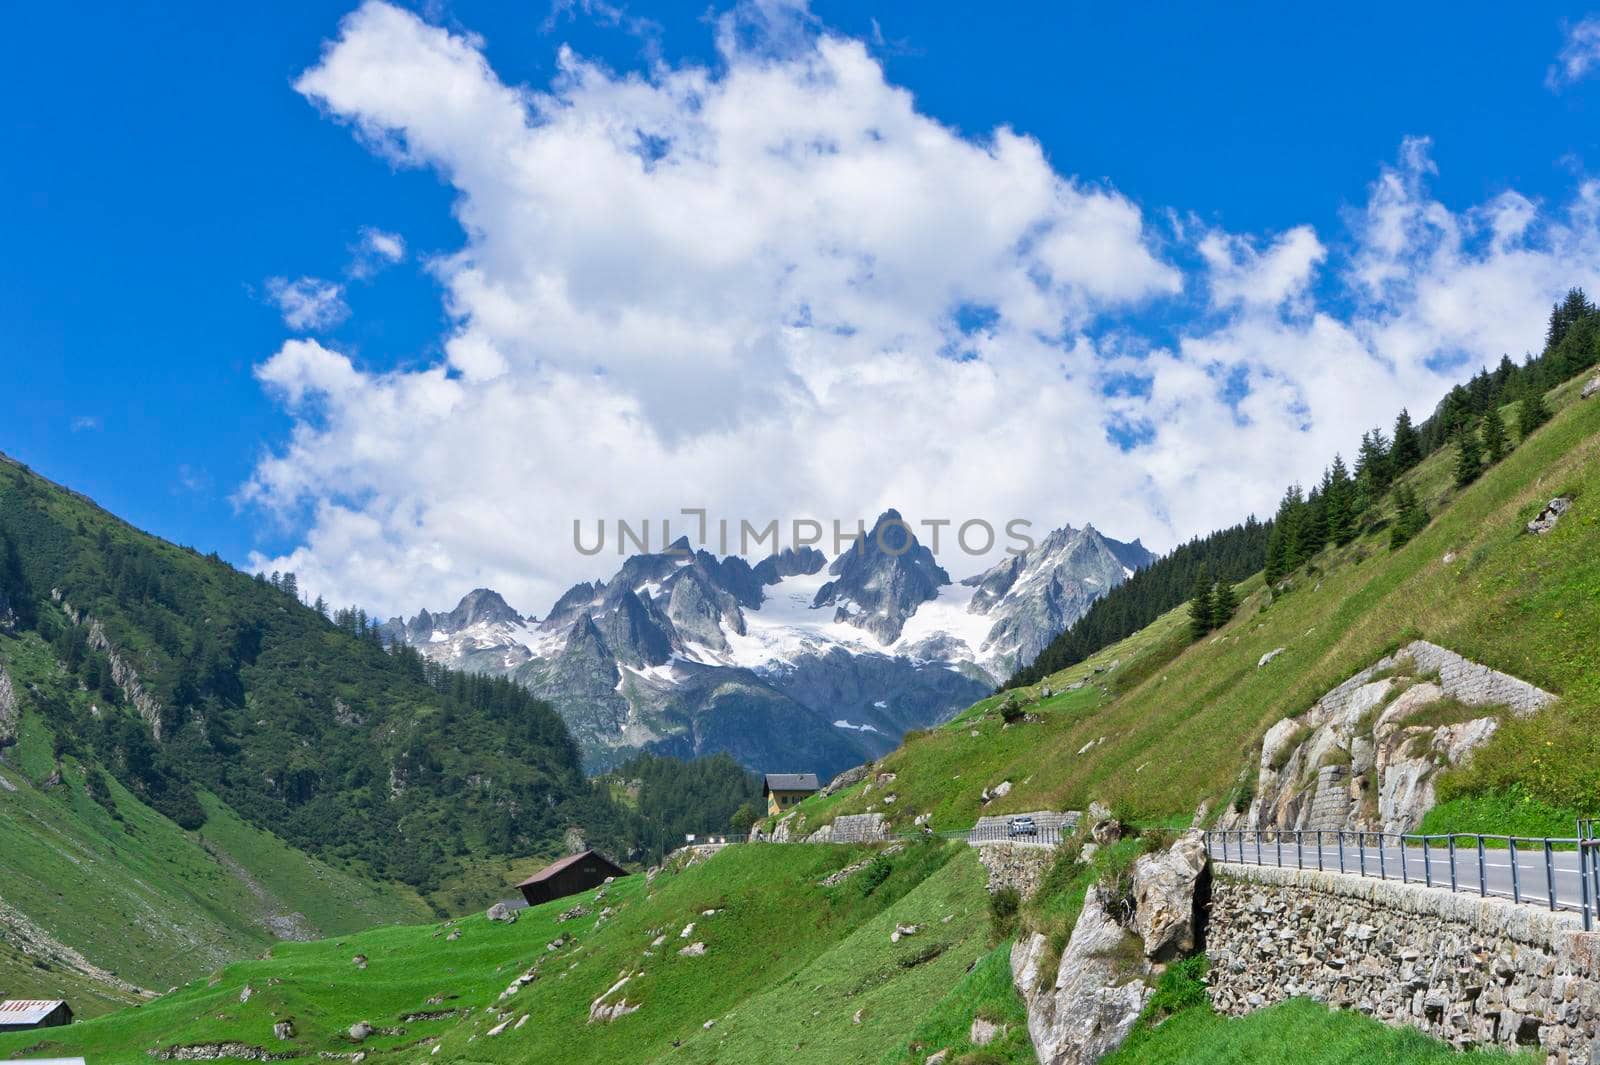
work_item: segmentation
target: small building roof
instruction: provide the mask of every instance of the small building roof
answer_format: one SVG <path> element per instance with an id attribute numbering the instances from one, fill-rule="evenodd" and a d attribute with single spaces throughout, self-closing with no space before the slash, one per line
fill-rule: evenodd
<path id="1" fill-rule="evenodd" d="M 815 791 L 820 790 L 817 774 L 813 773 L 769 773 L 764 776 L 763 795 L 776 791 Z"/>
<path id="2" fill-rule="evenodd" d="M 626 871 L 600 853 L 591 849 L 557 860 L 518 884 L 519 888 L 544 882 L 569 867 L 587 858 L 594 858 L 615 871 L 612 875 L 626 875 Z"/>
<path id="3" fill-rule="evenodd" d="M 44 1020 L 59 1007 L 67 1004 L 64 1000 L 6 1000 L 0 1003 L 0 1025 L 34 1024 Z"/>

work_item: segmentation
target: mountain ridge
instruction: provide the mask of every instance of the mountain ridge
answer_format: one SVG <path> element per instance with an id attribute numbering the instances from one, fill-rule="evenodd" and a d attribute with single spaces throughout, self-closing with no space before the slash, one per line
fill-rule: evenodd
<path id="1" fill-rule="evenodd" d="M 395 617 L 382 625 L 383 637 L 453 667 L 512 679 L 555 704 L 577 736 L 590 769 L 604 769 L 637 750 L 690 756 L 735 750 L 750 769 L 797 768 L 828 775 L 885 753 L 908 730 L 936 724 L 1004 679 L 1016 659 L 1033 654 L 1103 593 L 1155 558 L 1138 542 L 1111 541 L 1090 527 L 1056 530 L 1033 548 L 961 583 L 955 583 L 892 507 L 851 547 L 831 560 L 814 547 L 789 548 L 751 563 L 737 555 L 718 557 L 681 537 L 665 551 L 629 556 L 609 578 L 578 582 L 558 597 L 542 620 L 518 612 L 490 589 L 476 589 L 450 610 L 421 609 L 410 621 Z M 811 762 L 794 767 L 796 750 Z"/>

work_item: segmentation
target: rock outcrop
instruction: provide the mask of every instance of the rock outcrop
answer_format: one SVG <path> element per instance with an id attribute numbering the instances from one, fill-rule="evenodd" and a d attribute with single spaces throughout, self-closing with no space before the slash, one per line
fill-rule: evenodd
<path id="1" fill-rule="evenodd" d="M 1119 1047 L 1131 1031 L 1152 993 L 1151 978 L 1159 965 L 1198 949 L 1199 916 L 1209 887 L 1209 868 L 1202 834 L 1190 831 L 1165 852 L 1143 855 L 1134 865 L 1130 906 L 1122 888 L 1097 885 L 1090 889 L 1068 945 L 1057 963 L 1053 981 L 1043 969 L 1049 942 L 1037 932 L 1015 943 L 1011 956 L 1013 983 L 1027 1004 L 1029 1033 L 1040 1065 L 1089 1065 Z"/>
<path id="2" fill-rule="evenodd" d="M 15 694 L 11 681 L 4 669 L 0 667 L 0 750 L 15 743 L 19 716 Z"/>
<path id="3" fill-rule="evenodd" d="M 163 709 L 159 701 L 144 689 L 137 671 L 129 659 L 117 649 L 107 635 L 101 621 L 87 614 L 76 611 L 62 595 L 59 589 L 54 589 L 51 596 L 61 607 L 73 624 L 88 626 L 87 641 L 90 647 L 105 654 L 109 663 L 113 679 L 127 702 L 134 707 L 150 729 L 153 738 L 160 744 L 163 737 Z"/>
<path id="4" fill-rule="evenodd" d="M 1163 962 L 1192 953 L 1198 945 L 1196 899 L 1202 876 L 1207 873 L 1208 861 L 1203 835 L 1198 832 L 1188 832 L 1166 852 L 1139 856 L 1134 867 L 1135 929 L 1142 942 L 1146 957 Z"/>
<path id="5" fill-rule="evenodd" d="M 1583 399 L 1588 399 L 1600 393 L 1600 374 L 1589 380 L 1582 389 L 1579 397 Z"/>
<path id="6" fill-rule="evenodd" d="M 1264 737 L 1254 799 L 1244 819 L 1244 827 L 1310 830 L 1360 829 L 1405 832 L 1414 830 L 1435 800 L 1433 782 L 1439 770 L 1460 764 L 1495 733 L 1502 715 L 1526 716 L 1550 704 L 1555 696 L 1517 678 L 1493 670 L 1426 641 L 1415 641 L 1326 693 L 1306 714 L 1278 722 Z"/>
<path id="7" fill-rule="evenodd" d="M 1067 948 L 1062 955 L 1053 982 L 1042 970 L 1049 942 L 1037 932 L 1018 942 L 1012 949 L 1013 982 L 1028 1005 L 1028 1030 L 1040 1065 L 1090 1065 L 1120 1046 L 1132 1029 L 1152 991 L 1146 981 L 1151 967 L 1127 930 L 1110 916 L 1099 888 L 1091 888 Z"/>
<path id="8" fill-rule="evenodd" d="M 1526 525 L 1528 532 L 1538 535 L 1542 535 L 1554 529 L 1562 517 L 1572 507 L 1572 500 L 1567 496 L 1552 498 L 1536 517 Z"/>

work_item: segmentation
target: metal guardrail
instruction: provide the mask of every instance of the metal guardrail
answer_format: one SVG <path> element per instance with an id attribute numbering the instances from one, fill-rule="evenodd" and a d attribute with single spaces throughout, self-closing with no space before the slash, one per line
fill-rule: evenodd
<path id="1" fill-rule="evenodd" d="M 1519 837 L 1496 835 L 1447 834 L 1441 835 L 1401 834 L 1355 830 L 1308 830 L 1266 829 L 1206 831 L 1207 853 L 1216 861 L 1330 871 L 1476 893 L 1581 913 L 1584 931 L 1593 931 L 1600 918 L 1600 820 L 1579 820 L 1576 838 Z"/>
<path id="2" fill-rule="evenodd" d="M 1046 846 L 1057 846 L 1064 840 L 1073 838 L 1077 829 L 1074 822 L 1056 826 L 1036 826 L 1033 831 L 1014 831 L 1006 824 L 997 824 L 981 824 L 966 828 L 940 830 L 924 829 L 896 833 L 890 838 L 901 841 L 910 841 L 933 838 L 948 840 L 962 840 L 974 845 L 1005 842 L 1030 843 Z"/>

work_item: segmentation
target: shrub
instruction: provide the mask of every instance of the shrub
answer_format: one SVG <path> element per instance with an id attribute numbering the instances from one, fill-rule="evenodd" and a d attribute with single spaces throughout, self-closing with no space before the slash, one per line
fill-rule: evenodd
<path id="1" fill-rule="evenodd" d="M 1013 887 L 1005 887 L 990 895 L 989 900 L 991 931 L 994 938 L 998 940 L 1011 936 L 1016 929 L 1021 903 L 1020 891 Z"/>
<path id="2" fill-rule="evenodd" d="M 859 874 L 857 880 L 862 896 L 870 896 L 887 880 L 893 870 L 893 865 L 887 858 L 880 854 L 872 859 L 866 868 Z"/>

